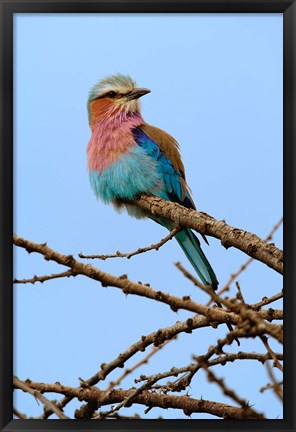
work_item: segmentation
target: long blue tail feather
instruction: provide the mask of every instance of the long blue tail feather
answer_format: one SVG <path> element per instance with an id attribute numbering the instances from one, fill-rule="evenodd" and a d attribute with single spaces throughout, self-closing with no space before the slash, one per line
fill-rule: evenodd
<path id="1" fill-rule="evenodd" d="M 195 235 L 190 229 L 186 228 L 178 233 L 175 236 L 179 244 L 198 275 L 202 281 L 206 285 L 211 285 L 214 290 L 216 290 L 218 286 L 218 281 L 216 276 L 211 266 L 203 252 L 200 246 L 200 243 L 198 239 Z M 233 331 L 232 324 L 226 323 L 227 326 L 230 332 Z M 239 346 L 240 342 L 238 338 L 234 338 Z M 222 305 L 217 301 L 217 305 L 222 308 Z"/>
<path id="2" fill-rule="evenodd" d="M 206 285 L 211 285 L 215 291 L 218 285 L 218 281 L 216 276 L 211 266 L 203 252 L 200 246 L 200 243 L 198 239 L 195 235 L 190 229 L 187 228 L 177 233 L 175 237 L 191 264 L 203 283 Z"/>

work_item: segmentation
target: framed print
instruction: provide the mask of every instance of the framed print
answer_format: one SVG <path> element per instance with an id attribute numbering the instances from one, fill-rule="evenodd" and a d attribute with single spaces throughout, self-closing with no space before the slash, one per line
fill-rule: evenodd
<path id="1" fill-rule="evenodd" d="M 192 1 L 188 2 L 82 1 L 1 1 L 2 60 L 1 225 L 1 427 L 2 431 L 79 430 L 259 430 L 295 430 L 295 382 L 293 365 L 295 360 L 294 241 L 295 200 L 294 157 L 295 131 L 295 1 Z"/>

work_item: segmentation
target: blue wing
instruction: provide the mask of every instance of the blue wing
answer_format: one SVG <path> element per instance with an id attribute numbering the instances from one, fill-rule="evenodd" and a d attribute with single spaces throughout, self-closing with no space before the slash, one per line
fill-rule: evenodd
<path id="1" fill-rule="evenodd" d="M 194 204 L 187 190 L 187 186 L 182 172 L 180 170 L 176 171 L 172 163 L 164 154 L 157 143 L 142 130 L 139 128 L 134 128 L 132 131 L 135 141 L 149 156 L 158 162 L 157 168 L 164 182 L 165 188 L 162 192 L 161 198 L 171 201 L 176 202 L 188 208 L 195 208 Z"/>

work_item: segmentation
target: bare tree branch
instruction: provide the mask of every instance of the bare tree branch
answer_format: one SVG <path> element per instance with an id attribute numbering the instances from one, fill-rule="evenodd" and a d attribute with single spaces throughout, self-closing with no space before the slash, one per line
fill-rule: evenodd
<path id="1" fill-rule="evenodd" d="M 272 387 L 275 393 L 281 402 L 283 401 L 283 395 L 282 386 L 282 382 L 278 382 L 275 377 L 273 373 L 272 369 L 269 363 L 266 363 L 266 368 L 267 366 L 268 373 L 272 381 Z"/>
<path id="2" fill-rule="evenodd" d="M 124 378 L 133 372 L 138 368 L 144 364 L 148 363 L 148 361 L 152 356 L 158 352 L 166 345 L 174 339 L 176 339 L 176 337 L 166 341 L 162 344 L 158 346 L 154 346 L 148 354 L 133 366 L 129 368 L 126 369 L 116 380 L 117 381 L 111 381 L 109 385 L 106 390 L 108 391 L 115 387 L 115 386 L 119 385 Z"/>
<path id="3" fill-rule="evenodd" d="M 213 321 L 223 322 L 227 321 L 233 324 L 238 324 L 239 317 L 231 313 L 215 308 L 207 307 L 191 300 L 189 297 L 179 298 L 160 291 L 153 290 L 151 287 L 130 281 L 126 276 L 117 277 L 102 271 L 92 265 L 82 263 L 74 259 L 73 255 L 64 255 L 51 249 L 45 244 L 38 244 L 20 237 L 14 235 L 13 239 L 15 245 L 26 249 L 29 253 L 36 252 L 44 256 L 44 260 L 51 260 L 65 266 L 69 267 L 74 271 L 75 275 L 82 275 L 101 282 L 103 286 L 111 286 L 119 288 L 126 294 L 134 294 L 164 303 L 169 305 L 172 310 L 176 312 L 180 309 L 183 309 L 206 316 Z"/>
<path id="4" fill-rule="evenodd" d="M 238 360 L 253 360 L 258 361 L 263 364 L 268 360 L 272 359 L 269 353 L 261 354 L 253 352 L 252 353 L 244 352 L 239 352 L 237 353 L 225 353 L 207 362 L 209 368 L 210 367 L 215 366 L 219 364 L 223 366 L 230 362 L 232 363 Z M 188 365 L 180 368 L 172 367 L 169 371 L 161 372 L 157 374 L 148 376 L 146 375 L 141 375 L 139 378 L 135 379 L 135 384 L 143 381 L 150 380 L 154 382 L 170 377 L 177 377 L 178 375 L 193 371 L 196 369 L 196 363 L 192 363 Z M 175 385 L 169 382 L 164 385 L 161 385 L 160 388 L 164 391 L 176 391 Z M 283 360 L 283 355 L 279 353 L 274 353 L 278 360 Z M 200 358 L 200 356 L 193 356 L 193 358 L 197 363 Z M 152 388 L 158 388 L 156 385 Z"/>
<path id="5" fill-rule="evenodd" d="M 282 327 L 274 324 L 266 324 L 259 314 L 251 310 L 244 304 L 233 299 L 229 300 L 223 298 L 217 295 L 217 293 L 213 290 L 211 286 L 206 286 L 202 284 L 189 272 L 179 263 L 176 263 L 176 267 L 184 274 L 184 276 L 194 283 L 194 285 L 200 288 L 209 295 L 217 304 L 221 304 L 239 315 L 243 319 L 247 319 L 252 325 L 257 327 L 258 333 L 259 335 L 263 331 L 271 335 L 281 343 L 283 343 L 283 331 Z M 269 325 L 273 326 L 267 329 L 266 326 L 271 326 Z"/>
<path id="6" fill-rule="evenodd" d="M 231 274 L 230 278 L 226 283 L 217 293 L 219 295 L 229 290 L 230 286 L 237 277 L 250 265 L 253 260 L 254 262 L 254 258 L 249 258 L 245 263 L 241 265 L 241 266 L 235 273 Z M 272 239 L 273 236 L 275 232 L 276 232 L 283 222 L 283 218 L 282 217 L 279 221 L 272 229 L 265 239 L 266 242 Z M 206 304 L 208 305 L 211 303 L 210 301 Z"/>
<path id="7" fill-rule="evenodd" d="M 105 418 L 108 419 L 125 420 L 139 420 L 141 419 L 140 415 L 136 414 L 132 416 L 128 416 L 120 415 L 120 414 L 116 412 L 112 414 L 111 414 Z M 158 419 L 162 419 L 162 417 L 158 417 Z"/>
<path id="8" fill-rule="evenodd" d="M 68 418 L 54 403 L 50 401 L 42 395 L 38 389 L 33 389 L 30 385 L 30 381 L 28 380 L 25 382 L 21 381 L 16 375 L 13 379 L 13 383 L 14 387 L 22 390 L 25 392 L 29 393 L 37 399 L 42 402 L 42 403 L 45 407 L 49 407 L 60 419 L 66 419 Z"/>
<path id="9" fill-rule="evenodd" d="M 260 309 L 261 307 L 271 303 L 275 301 L 281 299 L 279 298 L 283 298 L 283 293 L 281 290 L 281 292 L 276 294 L 273 296 L 269 298 L 265 297 L 259 302 L 255 304 L 250 305 L 251 309 L 255 310 L 256 311 Z"/>
<path id="10" fill-rule="evenodd" d="M 19 418 L 20 419 L 27 419 L 28 417 L 24 414 L 22 413 L 14 407 L 13 408 L 13 414 Z"/>
<path id="11" fill-rule="evenodd" d="M 66 277 L 75 276 L 75 274 L 73 270 L 71 268 L 70 270 L 60 273 L 50 275 L 38 276 L 34 275 L 33 278 L 28 279 L 24 279 L 18 280 L 20 279 L 15 279 L 14 278 L 13 283 L 20 284 L 25 284 L 30 283 L 34 284 L 37 282 L 43 283 L 43 282 L 54 279 Z"/>
<path id="12" fill-rule="evenodd" d="M 282 372 L 283 372 L 283 365 L 282 367 L 281 362 L 280 364 L 276 355 L 271 348 L 268 342 L 268 340 L 266 336 L 262 335 L 261 334 L 260 338 L 268 352 L 270 356 L 274 361 L 274 365 Z"/>
<path id="13" fill-rule="evenodd" d="M 193 413 L 207 413 L 222 418 L 245 419 L 243 418 L 254 419 L 260 419 L 265 418 L 260 414 L 258 414 L 248 408 L 239 408 L 225 404 L 201 399 L 194 399 L 187 396 L 181 396 L 163 395 L 146 391 L 135 397 L 134 402 L 135 403 L 151 407 L 160 407 L 166 409 L 170 408 L 183 410 L 185 414 L 189 416 Z M 51 384 L 39 383 L 30 381 L 25 383 L 32 391 L 36 390 L 40 393 L 48 393 L 52 392 L 62 394 L 68 397 L 75 398 L 85 401 L 89 403 L 94 403 L 100 406 L 108 405 L 122 401 L 134 393 L 134 390 L 121 390 L 103 391 L 96 387 L 82 388 L 76 388 L 63 385 L 59 383 Z M 87 418 L 78 416 L 75 412 L 76 418 Z M 82 415 L 81 411 L 78 412 Z"/>
<path id="14" fill-rule="evenodd" d="M 256 235 L 240 229 L 228 225 L 223 221 L 218 221 L 204 212 L 200 212 L 186 208 L 176 203 L 170 202 L 157 197 L 143 195 L 132 202 L 141 208 L 154 216 L 163 217 L 173 222 L 180 227 L 185 226 L 193 229 L 204 235 L 212 236 L 220 240 L 222 244 L 225 248 L 234 247 L 242 251 L 251 257 L 263 262 L 271 268 L 282 274 L 283 272 L 283 252 L 272 244 L 269 244 Z"/>
<path id="15" fill-rule="evenodd" d="M 254 335 L 258 336 L 257 330 L 253 331 L 255 329 L 249 324 L 251 323 L 243 322 L 242 321 L 241 326 L 236 327 L 234 330 L 227 334 L 225 338 L 218 340 L 217 344 L 209 347 L 208 352 L 204 355 L 194 357 L 196 361 L 196 364 L 190 365 L 190 369 L 188 373 L 184 376 L 180 378 L 173 384 L 172 389 L 173 391 L 177 391 L 184 390 L 188 386 L 189 386 L 194 376 L 200 368 L 200 362 L 205 362 L 209 363 L 209 360 L 213 355 L 223 353 L 223 347 L 226 345 L 230 345 L 232 341 L 236 338 L 246 337 L 250 337 L 253 332 L 255 333 Z"/>
<path id="16" fill-rule="evenodd" d="M 152 250 L 157 250 L 166 243 L 174 237 L 180 229 L 181 228 L 177 227 L 172 230 L 167 236 L 158 242 L 149 246 L 137 249 L 136 251 L 127 253 L 122 253 L 118 251 L 114 254 L 106 255 L 85 255 L 81 253 L 78 254 L 79 257 L 85 259 L 98 259 L 105 260 L 111 258 L 125 258 L 129 259 L 134 256 Z"/>
<path id="17" fill-rule="evenodd" d="M 121 414 L 122 408 L 138 403 L 146 406 L 145 414 L 154 407 L 182 409 L 186 415 L 201 412 L 209 413 L 221 418 L 264 418 L 263 414 L 257 412 L 232 390 L 208 368 L 219 364 L 223 365 L 240 360 L 257 360 L 264 364 L 267 360 L 272 359 L 275 366 L 282 370 L 282 355 L 273 351 L 269 346 L 266 335 L 271 336 L 281 343 L 283 339 L 283 329 L 281 324 L 272 324 L 272 320 L 283 320 L 283 311 L 270 308 L 266 310 L 261 308 L 283 297 L 282 292 L 253 304 L 246 304 L 238 284 L 239 292 L 234 299 L 223 298 L 209 286 L 205 286 L 179 264 L 180 270 L 198 287 L 208 294 L 220 307 L 209 307 L 191 300 L 188 295 L 181 298 L 157 291 L 146 284 L 132 282 L 124 275 L 117 277 L 102 271 L 94 266 L 80 262 L 71 255 L 64 255 L 51 249 L 45 244 L 38 244 L 14 235 L 14 244 L 27 250 L 41 254 L 45 259 L 70 268 L 66 271 L 50 275 L 36 276 L 30 279 L 15 280 L 15 283 L 29 283 L 42 282 L 53 279 L 81 275 L 99 282 L 105 287 L 112 286 L 121 289 L 123 293 L 137 295 L 167 304 L 174 312 L 183 309 L 199 315 L 155 331 L 137 341 L 109 363 L 102 364 L 100 370 L 87 380 L 80 379 L 80 387 L 76 388 L 63 386 L 59 383 L 51 384 L 33 383 L 29 380 L 24 382 L 14 377 L 14 387 L 29 392 L 44 404 L 44 412 L 39 418 L 46 419 L 54 412 L 61 418 L 67 418 L 62 410 L 74 397 L 87 403 L 74 412 L 77 419 L 97 419 L 126 418 Z M 143 364 L 162 347 L 182 332 L 190 333 L 197 329 L 210 326 L 214 328 L 221 324 L 234 325 L 234 329 L 214 345 L 210 346 L 206 354 L 194 357 L 195 362 L 183 367 L 175 368 L 146 377 L 142 375 L 135 382 L 146 381 L 139 387 L 126 390 L 114 389 L 124 378 Z M 188 210 L 183 214 L 177 206 L 167 207 L 168 202 L 152 198 L 152 207 L 150 197 L 143 197 L 144 207 L 149 204 L 153 211 L 154 206 L 173 215 L 171 219 L 179 226 L 184 226 L 184 221 L 189 217 L 193 226 L 186 225 L 201 232 L 219 238 L 226 247 L 235 246 L 280 272 L 282 271 L 282 252 L 252 234 L 234 228 L 205 214 Z M 169 392 L 180 392 L 187 389 L 196 373 L 201 368 L 205 369 L 209 379 L 219 385 L 224 394 L 232 398 L 241 408 L 234 407 L 216 402 L 193 399 L 188 396 L 172 396 Z M 224 353 L 223 348 L 237 339 L 260 337 L 268 353 Z M 141 351 L 145 350 L 151 343 L 155 347 L 144 357 L 110 383 L 106 390 L 99 389 L 94 386 L 105 379 L 113 371 L 124 366 L 125 362 Z M 134 255 L 158 248 L 173 237 L 179 228 L 175 228 L 168 236 L 157 243 L 130 253 L 122 254 L 85 256 L 80 253 L 80 257 L 107 259 L 120 256 L 129 258 Z M 282 401 L 282 392 L 281 383 L 277 382 L 269 365 L 268 372 L 273 384 L 268 385 Z M 58 402 L 48 400 L 41 394 L 48 391 L 63 394 L 64 398 Z M 179 377 L 176 381 L 161 385 L 158 381 L 170 377 Z M 101 406 L 117 404 L 104 411 L 97 411 Z M 25 414 L 20 413 L 15 409 L 14 414 L 20 418 L 26 418 Z M 200 230 L 194 226 L 200 225 Z"/>
<path id="18" fill-rule="evenodd" d="M 147 347 L 152 344 L 157 347 L 163 345 L 165 341 L 173 339 L 179 332 L 189 332 L 191 333 L 194 328 L 201 328 L 210 325 L 209 320 L 204 317 L 195 317 L 195 318 L 187 320 L 182 323 L 178 322 L 172 326 L 159 330 L 141 338 L 139 341 L 133 344 L 125 351 L 112 361 L 108 363 L 102 363 L 100 371 L 82 383 L 82 387 L 87 387 L 96 385 L 100 381 L 104 380 L 111 372 L 117 368 L 122 368 L 125 362 L 139 352 L 144 352 Z M 59 407 L 63 407 L 73 399 L 67 396 L 57 404 Z M 51 414 L 50 410 L 46 410 L 41 418 L 46 418 Z M 98 408 L 94 405 L 92 412 L 89 418 L 91 418 L 94 411 Z M 89 408 L 88 410 L 89 414 L 91 411 Z"/>
<path id="19" fill-rule="evenodd" d="M 215 382 L 221 389 L 224 394 L 229 397 L 235 402 L 239 404 L 244 409 L 248 410 L 252 416 L 253 418 L 260 415 L 250 407 L 246 401 L 237 395 L 237 393 L 228 387 L 225 383 L 223 379 L 221 379 L 217 378 L 216 374 L 211 370 L 210 371 L 208 363 L 209 362 L 201 360 L 203 361 L 199 362 L 200 366 L 206 371 L 209 383 L 210 382 Z M 263 414 L 261 414 L 263 419 Z"/>

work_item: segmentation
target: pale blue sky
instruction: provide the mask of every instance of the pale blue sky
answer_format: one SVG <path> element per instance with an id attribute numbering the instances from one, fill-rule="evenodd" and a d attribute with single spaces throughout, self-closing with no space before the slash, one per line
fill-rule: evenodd
<path id="1" fill-rule="evenodd" d="M 14 19 L 15 126 L 14 131 L 14 232 L 36 242 L 48 242 L 49 246 L 65 254 L 126 252 L 156 242 L 168 233 L 152 221 L 137 221 L 97 201 L 89 185 L 86 163 L 86 148 L 90 135 L 86 107 L 89 89 L 100 79 L 118 72 L 131 75 L 141 86 L 150 88 L 153 92 L 142 98 L 142 115 L 146 121 L 171 133 L 179 142 L 189 184 L 198 208 L 235 226 L 265 237 L 282 214 L 282 14 L 277 14 L 31 14 L 17 14 Z M 52 281 L 41 284 L 15 286 L 15 373 L 22 379 L 78 385 L 78 376 L 86 379 L 94 374 L 102 362 L 109 362 L 143 335 L 187 318 L 191 314 L 181 311 L 176 315 L 166 306 L 141 298 L 123 295 L 118 289 L 101 287 L 98 283 L 80 277 L 73 279 Z M 116 276 L 125 273 L 134 281 L 149 282 L 153 288 L 181 296 L 189 294 L 200 303 L 208 299 L 180 275 L 173 263 L 179 261 L 193 272 L 176 241 L 171 241 L 159 251 L 125 260 L 121 259 L 92 263 Z M 244 363 L 216 369 L 239 393 L 271 418 L 282 417 L 281 407 L 271 392 L 259 393 L 259 389 L 269 381 L 260 364 Z M 190 363 L 192 354 L 203 354 L 209 345 L 226 332 L 224 326 L 216 331 L 207 329 L 182 336 L 157 355 L 137 375 L 165 370 Z M 264 265 L 255 262 L 239 279 L 246 301 L 255 302 L 266 296 L 279 292 L 282 287 L 281 277 Z M 225 250 L 217 239 L 210 238 L 210 247 L 203 248 L 222 286 L 248 257 L 235 249 Z M 63 271 L 61 267 L 45 261 L 38 256 L 18 251 L 15 255 L 15 277 L 21 278 Z M 232 402 L 223 396 L 215 385 L 207 383 L 201 373 L 190 389 L 193 397 Z M 18 392 L 17 408 L 32 415 L 39 415 L 42 411 L 33 398 Z M 264 350 L 263 346 L 244 340 L 240 350 Z M 164 412 L 169 418 L 184 418 L 182 411 Z M 282 248 L 281 229 L 273 240 Z M 127 413 L 143 412 L 143 407 L 133 406 Z M 154 418 L 163 413 L 153 409 L 148 416 Z M 133 382 L 128 378 L 121 386 L 127 389 Z M 73 403 L 66 410 L 66 415 L 74 412 Z M 194 414 L 191 418 L 213 418 Z"/>

